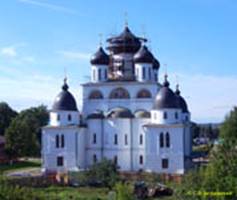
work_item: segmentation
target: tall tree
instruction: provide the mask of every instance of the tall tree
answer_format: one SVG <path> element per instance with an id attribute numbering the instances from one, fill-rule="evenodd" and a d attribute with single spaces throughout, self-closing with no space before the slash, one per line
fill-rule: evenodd
<path id="1" fill-rule="evenodd" d="M 47 124 L 48 120 L 48 112 L 45 106 L 40 106 L 38 107 L 32 108 L 22 111 L 12 122 L 9 127 L 6 131 L 6 149 L 9 155 L 12 156 L 36 156 L 40 155 L 40 143 L 41 127 Z"/>
<path id="2" fill-rule="evenodd" d="M 15 118 L 17 116 L 17 112 L 11 108 L 8 104 L 4 102 L 0 102 L 0 135 L 4 135 L 6 129 L 10 124 L 13 118 Z"/>

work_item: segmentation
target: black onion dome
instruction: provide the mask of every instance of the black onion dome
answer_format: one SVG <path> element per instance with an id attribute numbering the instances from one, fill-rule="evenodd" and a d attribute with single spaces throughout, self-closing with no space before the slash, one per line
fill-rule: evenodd
<path id="1" fill-rule="evenodd" d="M 154 58 L 152 54 L 144 44 L 134 56 L 134 62 L 137 63 L 152 63 L 154 62 Z"/>
<path id="2" fill-rule="evenodd" d="M 130 30 L 127 26 L 126 26 L 122 33 L 117 36 L 107 39 L 107 42 L 109 42 L 107 49 L 115 53 L 119 53 L 124 52 L 134 53 L 138 51 L 141 45 L 141 41 L 147 41 L 146 39 L 135 36 Z"/>
<path id="3" fill-rule="evenodd" d="M 97 51 L 92 57 L 90 62 L 92 63 L 90 64 L 101 65 L 108 65 L 109 63 L 109 57 L 105 52 L 101 46 Z"/>
<path id="4" fill-rule="evenodd" d="M 114 108 L 113 110 L 108 113 L 107 117 L 110 118 L 134 118 L 134 116 L 130 110 L 126 108 Z"/>
<path id="5" fill-rule="evenodd" d="M 165 79 L 163 86 L 158 93 L 155 100 L 154 107 L 152 108 L 157 109 L 174 108 L 179 108 L 178 101 L 177 103 L 177 98 L 175 94 L 169 87 L 169 82 L 167 80 L 167 76 L 166 74 Z"/>
<path id="6" fill-rule="evenodd" d="M 78 111 L 75 99 L 72 94 L 68 91 L 68 87 L 69 88 L 66 82 L 66 78 L 64 81 L 64 85 L 62 86 L 62 90 L 57 96 L 54 102 L 52 109 L 54 111 Z"/>
<path id="7" fill-rule="evenodd" d="M 181 109 L 183 113 L 188 113 L 189 111 L 188 112 L 188 107 L 186 102 L 182 96 L 180 94 L 179 85 L 177 84 L 175 93 L 176 95 L 176 96 L 179 106 Z"/>
<path id="8" fill-rule="evenodd" d="M 158 70 L 159 70 L 160 66 L 160 65 L 159 61 L 155 58 L 154 57 L 153 65 L 153 69 Z"/>

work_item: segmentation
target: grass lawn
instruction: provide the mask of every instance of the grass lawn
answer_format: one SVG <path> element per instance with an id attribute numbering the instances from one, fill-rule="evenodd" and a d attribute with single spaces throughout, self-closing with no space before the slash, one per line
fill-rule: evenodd
<path id="1" fill-rule="evenodd" d="M 51 186 L 53 187 L 43 188 L 37 188 L 33 189 L 35 192 L 43 194 L 46 197 L 48 197 L 48 199 L 55 199 L 65 200 L 72 199 L 76 199 L 83 200 L 81 199 L 96 200 L 96 199 L 107 200 L 108 198 L 108 194 L 109 190 L 106 188 L 97 188 L 83 187 L 75 188 L 69 187 L 65 187 Z"/>
<path id="2" fill-rule="evenodd" d="M 13 165 L 8 164 L 4 164 L 0 165 L 0 174 L 11 172 L 18 170 L 32 168 L 39 168 L 41 166 L 40 159 L 30 159 L 28 160 L 20 160 L 15 163 L 11 164 Z"/>

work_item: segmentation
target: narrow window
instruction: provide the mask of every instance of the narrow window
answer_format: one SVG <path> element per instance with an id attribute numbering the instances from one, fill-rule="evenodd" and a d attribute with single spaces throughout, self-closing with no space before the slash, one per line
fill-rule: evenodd
<path id="1" fill-rule="evenodd" d="M 116 156 L 114 156 L 114 164 L 117 165 L 118 163 L 118 157 Z"/>
<path id="2" fill-rule="evenodd" d="M 59 148 L 59 135 L 56 135 L 56 148 Z"/>
<path id="3" fill-rule="evenodd" d="M 64 135 L 61 135 L 61 147 L 64 148 L 65 144 Z"/>
<path id="4" fill-rule="evenodd" d="M 60 121 L 60 116 L 61 115 L 57 114 L 57 121 Z"/>
<path id="5" fill-rule="evenodd" d="M 68 116 L 68 121 L 72 121 L 70 120 L 72 119 L 70 113 Z"/>
<path id="6" fill-rule="evenodd" d="M 94 164 L 97 163 L 97 157 L 95 153 L 93 156 L 93 162 Z"/>
<path id="7" fill-rule="evenodd" d="M 143 135 L 141 133 L 139 139 L 139 144 L 142 145 L 143 143 Z"/>
<path id="8" fill-rule="evenodd" d="M 178 119 L 178 114 L 179 113 L 175 112 L 175 119 Z"/>
<path id="9" fill-rule="evenodd" d="M 141 154 L 139 157 L 139 162 L 142 166 L 143 162 L 143 156 Z"/>
<path id="10" fill-rule="evenodd" d="M 151 80 L 151 68 L 148 69 L 149 75 L 149 80 Z"/>
<path id="11" fill-rule="evenodd" d="M 163 132 L 161 132 L 159 140 L 161 140 L 159 142 L 160 144 L 160 148 L 163 148 L 164 146 L 164 136 Z"/>
<path id="12" fill-rule="evenodd" d="M 125 145 L 128 145 L 128 137 L 126 133 L 125 136 Z"/>
<path id="13" fill-rule="evenodd" d="M 139 77 L 139 68 L 137 68 L 136 71 L 136 76 Z"/>
<path id="14" fill-rule="evenodd" d="M 114 136 L 114 144 L 117 145 L 118 143 L 118 137 L 116 133 Z"/>
<path id="15" fill-rule="evenodd" d="M 97 133 L 94 133 L 93 136 L 93 144 L 96 144 L 96 139 L 97 141 L 96 134 Z"/>
<path id="16" fill-rule="evenodd" d="M 164 112 L 163 117 L 165 119 L 167 119 L 167 112 Z"/>
<path id="17" fill-rule="evenodd" d="M 101 69 L 98 69 L 98 80 L 101 80 Z"/>
<path id="18" fill-rule="evenodd" d="M 164 159 L 162 159 L 162 167 L 163 169 L 167 169 L 169 164 L 168 161 L 168 159 L 166 158 Z"/>
<path id="19" fill-rule="evenodd" d="M 57 159 L 57 166 L 63 166 L 64 165 L 64 161 L 62 156 L 58 156 Z"/>
<path id="20" fill-rule="evenodd" d="M 104 79 L 107 80 L 107 70 L 105 68 L 104 73 Z"/>
<path id="21" fill-rule="evenodd" d="M 166 134 L 166 147 L 170 147 L 170 136 L 168 132 Z"/>
<path id="22" fill-rule="evenodd" d="M 95 69 L 92 70 L 93 74 L 93 79 L 95 82 L 96 78 L 96 74 L 94 73 L 96 73 Z"/>
<path id="23" fill-rule="evenodd" d="M 146 71 L 144 66 L 142 69 L 142 78 L 145 79 L 146 75 Z"/>
<path id="24" fill-rule="evenodd" d="M 189 120 L 188 116 L 185 116 L 185 120 L 188 121 Z"/>

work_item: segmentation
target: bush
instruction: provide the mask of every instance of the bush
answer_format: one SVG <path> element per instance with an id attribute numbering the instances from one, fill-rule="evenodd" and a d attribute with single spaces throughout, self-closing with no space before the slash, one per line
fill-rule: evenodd
<path id="1" fill-rule="evenodd" d="M 131 185 L 119 182 L 119 184 L 118 182 L 115 186 L 115 190 L 117 195 L 116 200 L 134 200 L 135 197 L 133 195 L 133 190 Z"/>

